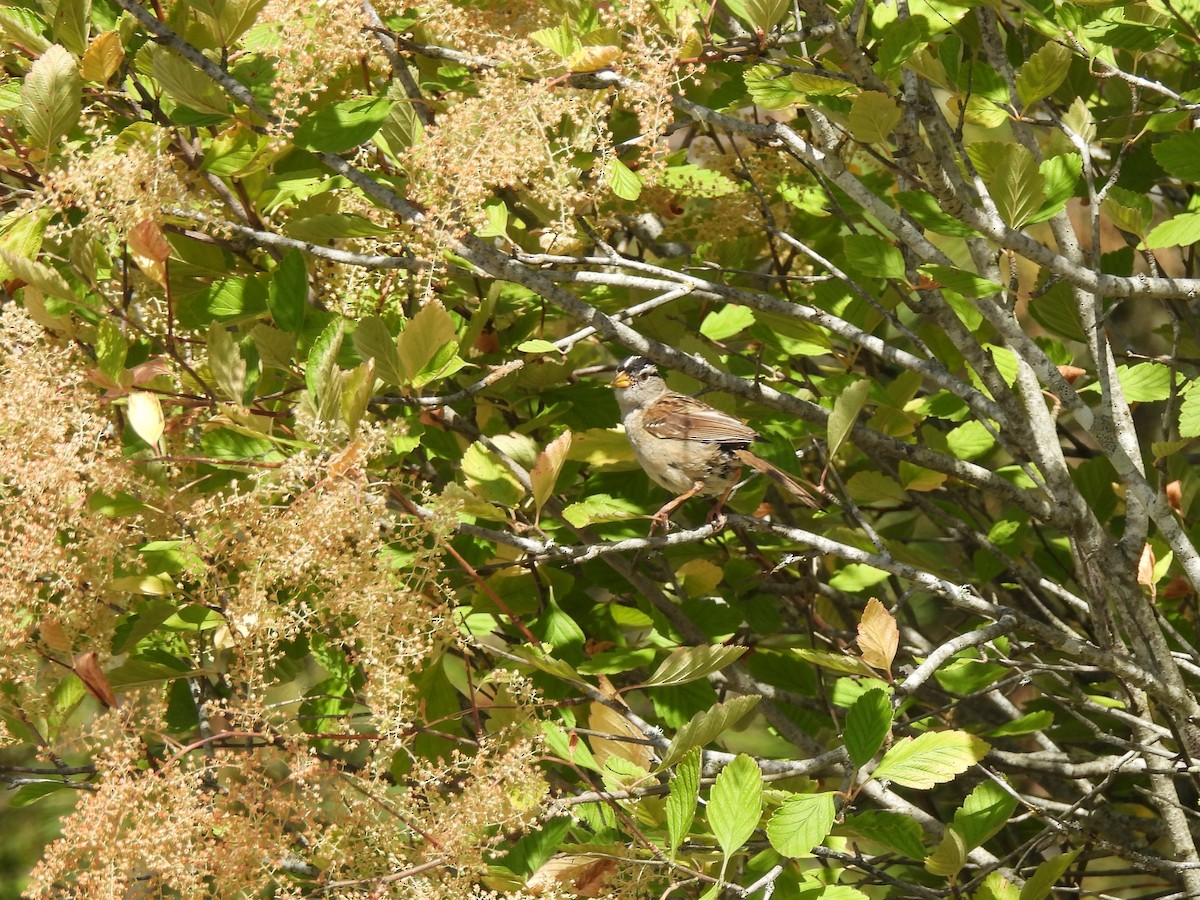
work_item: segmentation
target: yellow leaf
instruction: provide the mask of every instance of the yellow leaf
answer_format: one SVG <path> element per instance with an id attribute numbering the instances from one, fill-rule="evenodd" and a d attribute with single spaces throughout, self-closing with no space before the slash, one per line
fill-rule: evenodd
<path id="1" fill-rule="evenodd" d="M 581 73 L 594 72 L 608 67 L 623 55 L 623 51 L 619 46 L 607 46 L 584 47 L 574 52 L 566 61 L 566 67 L 572 72 Z"/>
<path id="2" fill-rule="evenodd" d="M 858 642 L 863 662 L 877 670 L 889 673 L 899 644 L 899 632 L 894 618 L 879 600 L 872 598 L 868 603 L 858 627 Z"/>
<path id="3" fill-rule="evenodd" d="M 82 58 L 81 65 L 81 76 L 86 81 L 103 84 L 107 83 L 119 69 L 124 58 L 124 52 L 119 34 L 114 31 L 106 31 L 96 36 L 88 47 Z"/>
<path id="4" fill-rule="evenodd" d="M 593 731 L 607 734 L 613 737 L 598 737 L 594 735 L 588 737 L 592 750 L 598 764 L 603 767 L 607 758 L 615 756 L 648 771 L 653 757 L 653 748 L 643 743 L 631 743 L 629 739 L 640 741 L 644 739 L 644 735 L 622 715 L 602 703 L 592 702 L 590 706 L 588 728 Z"/>
<path id="5" fill-rule="evenodd" d="M 156 448 L 164 430 L 164 419 L 160 403 L 157 395 L 145 392 L 132 392 L 127 399 L 127 414 L 130 425 L 136 434 L 152 447 Z"/>
<path id="6" fill-rule="evenodd" d="M 571 431 L 566 431 L 551 442 L 539 455 L 530 475 L 532 491 L 535 507 L 539 512 L 553 490 L 567 456 L 572 440 Z"/>

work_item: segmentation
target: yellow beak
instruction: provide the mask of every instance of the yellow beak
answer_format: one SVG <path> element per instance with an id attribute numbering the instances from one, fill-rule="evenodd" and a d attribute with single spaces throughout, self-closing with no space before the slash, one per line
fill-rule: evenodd
<path id="1" fill-rule="evenodd" d="M 610 386 L 614 388 L 628 388 L 632 383 L 632 381 L 627 373 L 622 371 L 618 373 L 610 383 Z"/>

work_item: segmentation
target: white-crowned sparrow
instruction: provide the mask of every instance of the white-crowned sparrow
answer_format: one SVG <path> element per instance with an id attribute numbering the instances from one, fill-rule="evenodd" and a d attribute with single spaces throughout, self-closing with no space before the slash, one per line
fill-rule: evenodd
<path id="1" fill-rule="evenodd" d="M 654 514 L 652 527 L 666 527 L 670 513 L 692 496 L 712 496 L 720 498 L 709 516 L 710 522 L 718 517 L 724 502 L 739 478 L 743 464 L 764 474 L 809 506 L 819 506 L 812 494 L 789 475 L 746 449 L 759 437 L 755 431 L 736 418 L 697 399 L 669 389 L 652 361 L 640 356 L 631 356 L 620 363 L 612 383 L 621 411 L 625 432 L 639 463 L 653 481 L 677 495 Z"/>

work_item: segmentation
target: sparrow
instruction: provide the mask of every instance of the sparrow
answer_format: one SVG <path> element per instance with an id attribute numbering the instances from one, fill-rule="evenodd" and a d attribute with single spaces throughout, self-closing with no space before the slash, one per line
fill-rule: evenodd
<path id="1" fill-rule="evenodd" d="M 820 505 L 810 492 L 789 475 L 747 449 L 760 436 L 740 420 L 693 397 L 670 390 L 653 362 L 642 356 L 631 356 L 621 362 L 611 385 L 615 391 L 627 437 L 641 467 L 654 482 L 677 495 L 652 516 L 651 533 L 657 528 L 667 529 L 671 513 L 692 496 L 719 497 L 707 521 L 718 521 L 725 500 L 740 478 L 743 465 L 763 473 L 811 508 Z"/>

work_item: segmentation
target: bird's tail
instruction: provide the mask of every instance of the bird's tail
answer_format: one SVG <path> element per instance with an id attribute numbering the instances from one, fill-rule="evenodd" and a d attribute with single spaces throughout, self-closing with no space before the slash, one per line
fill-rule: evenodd
<path id="1" fill-rule="evenodd" d="M 790 475 L 769 462 L 757 456 L 748 450 L 740 449 L 735 454 L 741 462 L 771 479 L 778 485 L 793 495 L 804 504 L 813 508 L 819 508 L 822 504 L 814 495 L 811 490 L 803 485 Z"/>

